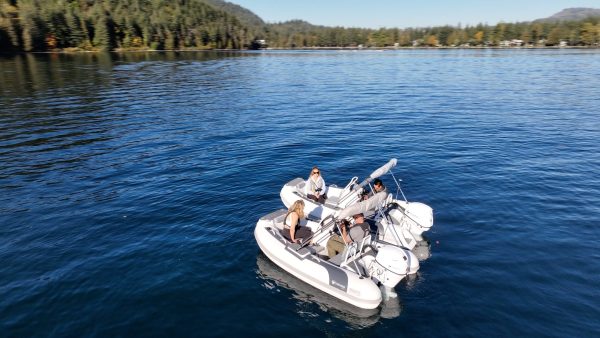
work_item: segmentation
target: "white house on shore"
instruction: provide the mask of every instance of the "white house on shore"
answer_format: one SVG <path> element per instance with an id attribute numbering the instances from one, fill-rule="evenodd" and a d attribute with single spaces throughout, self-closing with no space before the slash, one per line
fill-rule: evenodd
<path id="1" fill-rule="evenodd" d="M 499 42 L 499 46 L 502 47 L 519 47 L 523 46 L 524 42 L 523 40 L 518 39 L 515 39 L 511 40 L 504 40 Z"/>

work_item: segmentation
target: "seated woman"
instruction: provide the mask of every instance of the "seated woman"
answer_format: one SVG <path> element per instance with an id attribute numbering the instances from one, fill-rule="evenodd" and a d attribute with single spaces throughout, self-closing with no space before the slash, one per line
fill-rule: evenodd
<path id="1" fill-rule="evenodd" d="M 314 166 L 309 177 L 306 182 L 305 187 L 305 193 L 309 199 L 313 200 L 319 203 L 324 203 L 327 198 L 326 193 L 326 186 L 324 180 L 320 174 L 320 169 L 316 166 Z"/>
<path id="2" fill-rule="evenodd" d="M 301 200 L 296 200 L 289 208 L 284 220 L 284 228 L 282 232 L 282 235 L 293 243 L 301 242 L 312 236 L 312 232 L 310 228 L 301 226 L 299 225 L 300 219 L 305 218 L 304 211 L 304 202 Z"/>

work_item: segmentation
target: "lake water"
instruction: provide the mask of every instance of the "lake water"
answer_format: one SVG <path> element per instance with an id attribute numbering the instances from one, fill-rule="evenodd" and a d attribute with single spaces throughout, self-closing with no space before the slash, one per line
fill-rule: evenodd
<path id="1" fill-rule="evenodd" d="M 298 51 L 231 53 L 206 52 L 3 56 L 0 66 L 0 337 L 298 336 L 455 337 L 510 336 L 599 337 L 600 328 L 600 51 L 572 50 L 502 50 Z M 422 261 L 418 277 L 397 285 L 398 300 L 367 314 L 313 289 L 275 266 L 261 253 L 252 235 L 258 217 L 282 207 L 279 195 L 281 185 L 295 177 L 306 177 L 313 165 L 319 165 L 328 183 L 346 184 L 353 175 L 362 178 L 394 156 L 399 160 L 393 174 L 401 178 L 407 198 L 433 206 L 435 223 L 429 234 L 431 258 Z"/>

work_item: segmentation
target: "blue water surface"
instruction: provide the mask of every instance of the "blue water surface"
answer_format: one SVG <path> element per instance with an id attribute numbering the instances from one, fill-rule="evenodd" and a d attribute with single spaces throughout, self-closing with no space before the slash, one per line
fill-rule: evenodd
<path id="1" fill-rule="evenodd" d="M 453 337 L 511 336 L 600 337 L 600 142 L 600 53 L 596 50 L 536 50 L 273 51 L 240 53 L 206 52 L 3 56 L 0 66 L 0 337 L 294 336 Z M 431 257 L 422 262 L 418 277 L 398 284 L 396 302 L 367 313 L 343 303 L 299 281 L 270 262 L 260 251 L 252 234 L 260 216 L 283 207 L 278 194 L 284 182 L 307 175 L 314 164 L 320 167 L 327 182 L 344 186 L 353 175 L 362 178 L 394 156 L 399 159 L 395 171 L 409 200 L 425 202 L 434 208 L 435 225 L 428 234 Z"/>

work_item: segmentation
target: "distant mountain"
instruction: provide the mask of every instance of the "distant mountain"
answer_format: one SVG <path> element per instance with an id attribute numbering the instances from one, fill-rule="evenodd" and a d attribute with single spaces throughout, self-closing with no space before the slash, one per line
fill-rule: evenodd
<path id="1" fill-rule="evenodd" d="M 270 27 L 275 27 L 284 29 L 289 30 L 295 32 L 308 31 L 320 28 L 328 28 L 325 26 L 321 26 L 315 25 L 303 20 L 296 19 L 283 22 L 269 24 Z"/>
<path id="2" fill-rule="evenodd" d="M 549 17 L 541 19 L 535 20 L 537 22 L 546 22 L 569 21 L 573 21 L 582 20 L 591 17 L 600 17 L 600 9 L 590 8 L 567 8 Z"/>
<path id="3" fill-rule="evenodd" d="M 264 21 L 257 15 L 251 11 L 243 7 L 233 3 L 221 0 L 201 0 L 204 2 L 217 9 L 228 13 L 236 17 L 243 24 L 247 26 L 261 27 L 265 25 Z"/>

